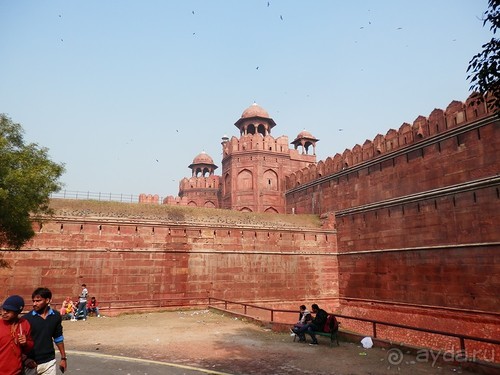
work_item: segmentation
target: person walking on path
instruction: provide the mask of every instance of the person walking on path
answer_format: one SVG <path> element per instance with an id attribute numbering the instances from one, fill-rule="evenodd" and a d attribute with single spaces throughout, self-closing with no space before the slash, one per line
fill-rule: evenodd
<path id="1" fill-rule="evenodd" d="M 32 335 L 34 342 L 34 348 L 28 354 L 28 360 L 25 361 L 26 370 L 26 375 L 56 375 L 56 364 L 54 344 L 56 345 L 61 355 L 61 359 L 59 368 L 63 373 L 67 368 L 67 361 L 64 342 L 62 322 L 62 318 L 59 312 L 54 310 L 49 306 L 52 299 L 52 292 L 47 288 L 38 288 L 32 293 L 33 310 L 24 316 L 30 322 Z"/>
<path id="2" fill-rule="evenodd" d="M 25 306 L 24 299 L 18 295 L 14 295 L 8 297 L 4 302 L 2 306 L 2 319 L 0 323 L 0 373 L 3 375 L 18 375 L 22 373 L 23 366 L 22 363 L 22 357 L 32 350 L 34 344 L 31 335 L 31 328 L 29 322 L 23 318 L 18 318 Z"/>

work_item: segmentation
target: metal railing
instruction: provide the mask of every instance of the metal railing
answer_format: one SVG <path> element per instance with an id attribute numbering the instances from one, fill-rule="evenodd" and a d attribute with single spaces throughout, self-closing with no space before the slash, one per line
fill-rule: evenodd
<path id="1" fill-rule="evenodd" d="M 284 324 L 293 324 L 291 318 L 276 319 L 277 316 L 285 317 L 297 314 L 297 310 L 279 309 L 258 305 L 247 302 L 240 302 L 211 297 L 180 297 L 176 298 L 146 299 L 99 301 L 99 309 L 102 311 L 113 311 L 128 310 L 135 311 L 174 308 L 190 308 L 202 306 L 226 311 L 236 315 L 251 317 L 258 320 Z M 500 340 L 455 333 L 431 329 L 416 327 L 407 325 L 351 316 L 332 312 L 337 318 L 362 322 L 371 324 L 372 335 L 373 339 L 378 337 L 377 331 L 380 326 L 397 328 L 405 330 L 420 332 L 458 339 L 460 343 L 461 352 L 466 353 L 466 340 L 495 345 L 500 345 Z M 51 303 L 54 309 L 59 308 L 60 304 Z"/>
<path id="2" fill-rule="evenodd" d="M 138 196 L 131 194 L 122 194 L 108 193 L 85 191 L 75 191 L 63 190 L 51 194 L 49 198 L 69 199 L 73 199 L 107 201 L 130 202 L 138 203 Z"/>
<path id="3" fill-rule="evenodd" d="M 500 345 L 500 340 L 455 333 L 417 327 L 371 319 L 363 318 L 340 314 L 332 313 L 338 318 L 371 323 L 372 329 L 372 337 L 377 339 L 377 327 L 381 326 L 398 328 L 406 330 L 417 331 L 431 334 L 435 334 L 459 339 L 462 352 L 466 350 L 465 340 L 469 340 L 484 343 L 496 345 Z M 240 306 L 240 310 L 243 310 L 243 315 L 248 315 L 249 308 L 256 309 L 260 311 L 268 312 L 270 317 L 269 321 L 279 323 L 289 323 L 275 321 L 275 317 L 276 313 L 292 313 L 297 314 L 296 310 L 275 309 L 267 307 L 259 306 L 254 304 L 242 302 L 238 302 L 210 297 L 208 299 L 209 307 L 215 307 L 223 305 L 225 310 L 233 312 L 229 308 L 230 305 Z M 256 314 L 255 318 L 259 319 L 263 316 L 260 314 Z M 238 314 L 238 312 L 233 313 Z"/>
<path id="4" fill-rule="evenodd" d="M 118 193 L 109 193 L 85 191 L 81 191 L 61 190 L 61 191 L 50 194 L 50 198 L 66 199 L 85 200 L 110 201 L 128 203 L 139 203 L 139 195 Z M 160 203 L 163 201 L 163 197 L 159 197 L 158 203 Z"/>

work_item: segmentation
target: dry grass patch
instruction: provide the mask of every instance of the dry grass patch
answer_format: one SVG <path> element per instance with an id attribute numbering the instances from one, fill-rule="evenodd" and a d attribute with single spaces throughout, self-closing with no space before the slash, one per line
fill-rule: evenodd
<path id="1" fill-rule="evenodd" d="M 51 199 L 50 205 L 56 216 L 115 218 L 121 218 L 155 220 L 180 223 L 191 223 L 195 222 L 204 223 L 231 224 L 254 226 L 267 226 L 316 228 L 320 227 L 320 218 L 316 215 L 296 215 L 261 213 L 245 213 L 237 211 L 219 209 L 149 204 L 128 203 L 118 202 L 87 200 Z"/>

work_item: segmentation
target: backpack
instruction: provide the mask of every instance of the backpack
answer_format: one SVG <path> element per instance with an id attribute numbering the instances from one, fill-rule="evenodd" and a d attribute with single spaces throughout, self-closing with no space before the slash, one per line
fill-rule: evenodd
<path id="1" fill-rule="evenodd" d="M 339 324 L 334 315 L 330 314 L 327 317 L 323 330 L 324 332 L 329 333 L 333 333 L 337 331 L 339 326 Z"/>

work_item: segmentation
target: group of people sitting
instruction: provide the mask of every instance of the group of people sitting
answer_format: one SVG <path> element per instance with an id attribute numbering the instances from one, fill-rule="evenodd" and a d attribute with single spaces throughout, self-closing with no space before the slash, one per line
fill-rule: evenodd
<path id="1" fill-rule="evenodd" d="M 305 334 L 309 334 L 312 340 L 310 345 L 319 345 L 316 337 L 315 332 L 324 332 L 324 328 L 328 318 L 328 313 L 324 310 L 320 308 L 317 304 L 312 304 L 312 313 L 315 314 L 314 319 L 309 309 L 308 311 L 305 305 L 300 306 L 299 320 L 294 326 L 291 330 L 292 334 L 297 336 L 299 338 L 299 342 L 306 342 Z"/>
<path id="2" fill-rule="evenodd" d="M 100 317 L 98 302 L 95 297 L 91 297 L 91 299 L 86 302 L 79 301 L 78 303 L 74 303 L 72 299 L 68 296 L 63 302 L 60 311 L 63 320 L 68 320 L 75 321 L 80 319 L 84 320 L 88 315 L 95 314 L 96 317 Z"/>

